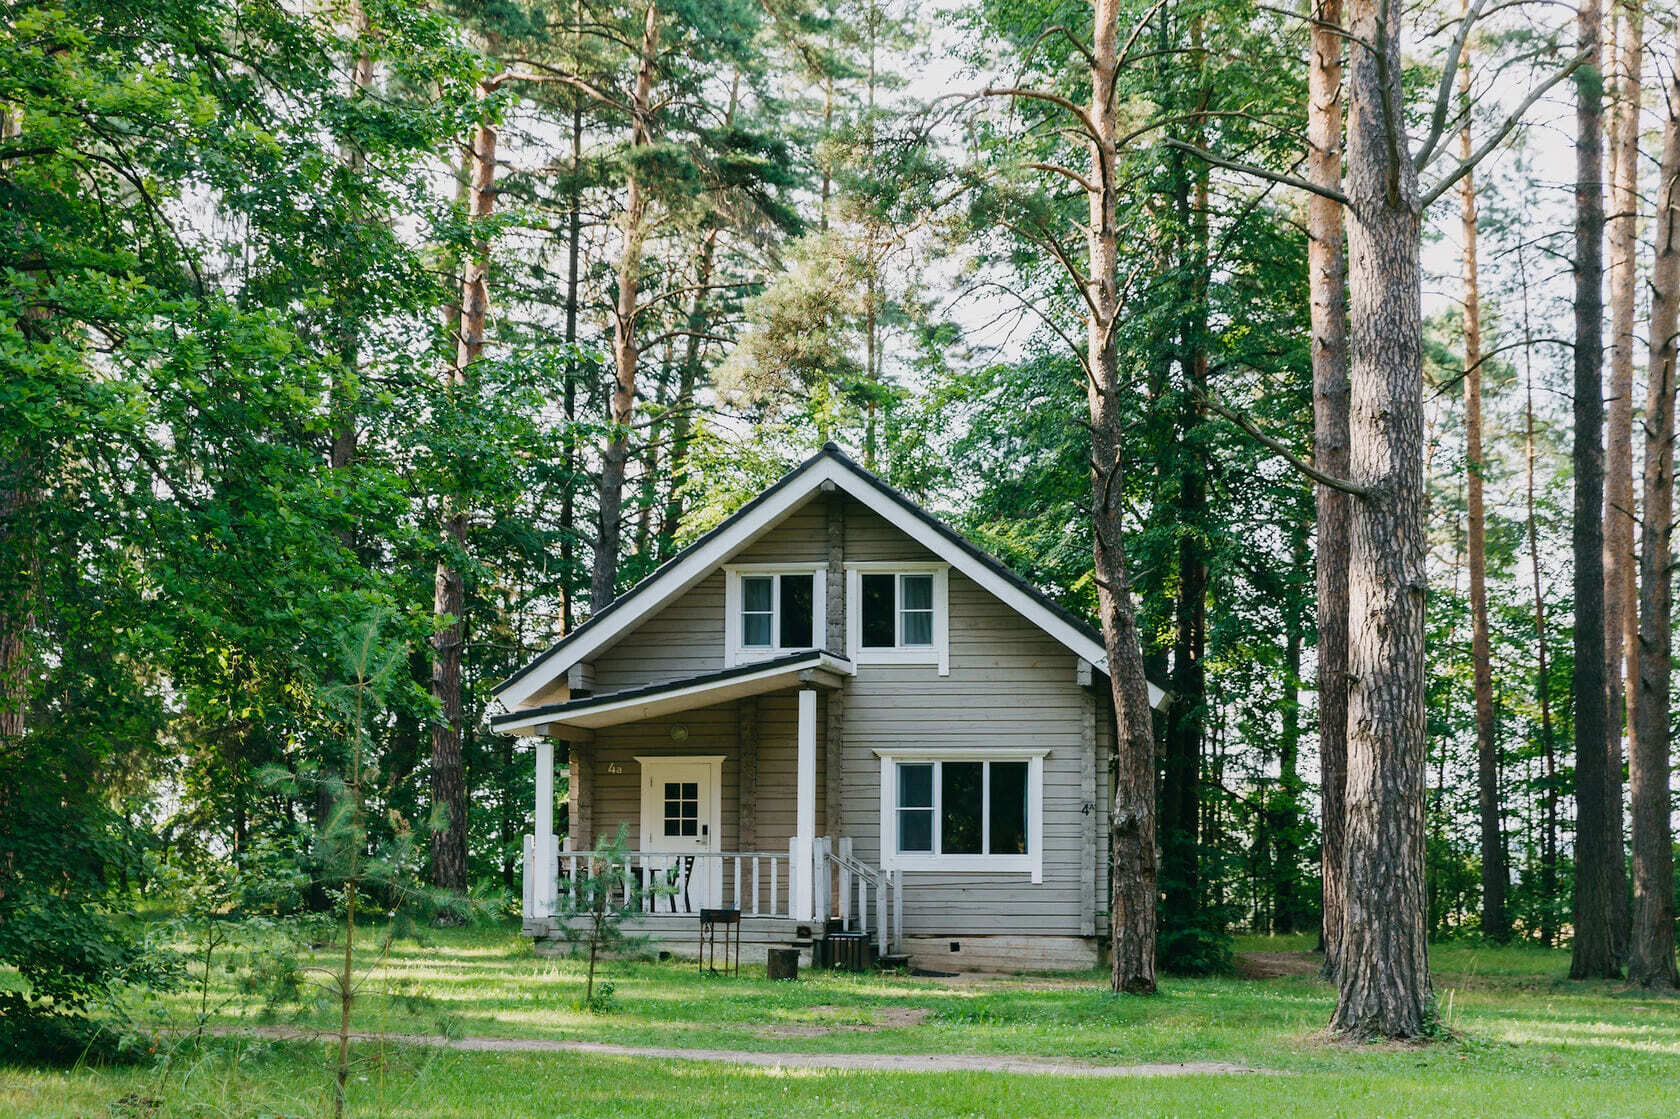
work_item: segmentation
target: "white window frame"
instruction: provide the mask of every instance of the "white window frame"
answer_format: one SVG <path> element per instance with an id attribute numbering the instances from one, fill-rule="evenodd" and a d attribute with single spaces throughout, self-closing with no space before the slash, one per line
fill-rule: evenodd
<path id="1" fill-rule="evenodd" d="M 826 564 L 741 564 L 723 566 L 726 577 L 724 630 L 725 636 L 725 667 L 733 667 L 798 651 L 824 650 L 826 630 Z M 781 647 L 781 579 L 772 578 L 771 646 L 743 646 L 742 617 L 743 596 L 741 580 L 745 576 L 779 576 L 784 575 L 811 575 L 813 579 L 813 645 Z"/>
<path id="2" fill-rule="evenodd" d="M 949 564 L 907 563 L 886 561 L 846 563 L 847 656 L 855 664 L 936 664 L 940 676 L 949 675 Z M 861 641 L 861 578 L 863 574 L 932 575 L 933 643 L 927 646 L 906 646 L 898 644 L 891 648 L 864 648 Z M 902 583 L 895 586 L 894 618 L 895 642 L 902 642 Z"/>
<path id="3" fill-rule="evenodd" d="M 1043 882 L 1043 768 L 1050 749 L 986 750 L 954 748 L 875 752 L 881 763 L 880 790 L 880 831 L 882 864 L 885 869 L 971 873 L 1030 873 L 1032 884 Z M 1023 855 L 951 854 L 938 853 L 941 818 L 941 777 L 936 769 L 933 779 L 934 820 L 933 827 L 935 854 L 898 851 L 898 763 L 933 763 L 946 762 L 1028 762 L 1027 807 L 1028 853 Z M 989 837 L 989 794 L 982 791 L 983 833 Z M 989 790 L 990 771 L 986 771 L 984 789 Z"/>

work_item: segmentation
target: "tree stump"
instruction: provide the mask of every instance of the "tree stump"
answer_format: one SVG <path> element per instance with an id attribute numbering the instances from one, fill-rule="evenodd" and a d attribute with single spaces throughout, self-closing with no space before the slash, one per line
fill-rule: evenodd
<path id="1" fill-rule="evenodd" d="M 771 948 L 767 950 L 767 977 L 771 980 L 794 980 L 798 978 L 799 948 Z"/>

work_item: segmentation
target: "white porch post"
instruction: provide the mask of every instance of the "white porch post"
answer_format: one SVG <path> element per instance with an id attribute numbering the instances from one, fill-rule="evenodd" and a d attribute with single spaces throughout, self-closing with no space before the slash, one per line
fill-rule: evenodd
<path id="1" fill-rule="evenodd" d="M 814 689 L 802 689 L 798 693 L 797 752 L 797 793 L 795 847 L 796 852 L 791 862 L 793 916 L 800 920 L 813 920 L 815 878 L 813 864 L 815 831 L 816 767 L 816 728 L 817 696 Z"/>
<path id="2" fill-rule="evenodd" d="M 553 911 L 553 892 L 557 871 L 553 861 L 554 839 L 554 790 L 553 741 L 545 736 L 539 736 L 535 743 L 535 831 L 533 857 L 526 869 L 527 876 L 534 876 L 533 885 L 529 892 L 532 901 L 531 910 L 526 916 L 541 918 L 551 916 Z"/>

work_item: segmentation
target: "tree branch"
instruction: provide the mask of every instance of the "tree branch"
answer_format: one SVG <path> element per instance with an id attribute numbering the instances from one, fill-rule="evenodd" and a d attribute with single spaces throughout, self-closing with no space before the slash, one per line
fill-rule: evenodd
<path id="1" fill-rule="evenodd" d="M 1213 165 L 1283 185 L 1295 187 L 1346 205 L 1350 204 L 1345 194 L 1333 188 L 1323 186 L 1299 177 L 1275 172 L 1249 164 L 1225 159 L 1204 149 L 1179 140 L 1169 138 L 1162 141 L 1163 145 L 1181 150 L 1196 156 Z"/>
<path id="2" fill-rule="evenodd" d="M 1551 88 L 1567 78 L 1587 60 L 1589 52 L 1582 52 L 1574 57 L 1569 63 L 1532 91 L 1524 101 L 1506 117 L 1494 134 L 1431 189 L 1421 198 L 1421 208 L 1425 210 L 1470 171 L 1505 139 L 1531 107 Z"/>
<path id="3" fill-rule="evenodd" d="M 1198 394 L 1201 400 L 1209 409 L 1232 423 L 1280 457 L 1311 480 L 1335 490 L 1362 498 L 1370 496 L 1370 491 L 1348 480 L 1329 475 L 1298 456 L 1280 441 L 1263 431 L 1247 417 L 1226 407 L 1207 393 Z"/>
<path id="4" fill-rule="evenodd" d="M 1458 68 L 1469 32 L 1479 15 L 1485 0 L 1474 0 L 1464 15 L 1445 60 L 1431 118 L 1430 129 L 1414 158 L 1414 168 L 1420 170 L 1426 166 L 1435 153 L 1444 133 Z"/>
<path id="5" fill-rule="evenodd" d="M 1054 105 L 1067 111 L 1077 119 L 1090 139 L 1100 144 L 1101 140 L 1087 112 L 1069 99 L 1046 91 L 1032 89 L 989 87 L 981 91 L 983 96 L 992 97 L 1008 97 L 1021 99 L 1042 101 Z"/>

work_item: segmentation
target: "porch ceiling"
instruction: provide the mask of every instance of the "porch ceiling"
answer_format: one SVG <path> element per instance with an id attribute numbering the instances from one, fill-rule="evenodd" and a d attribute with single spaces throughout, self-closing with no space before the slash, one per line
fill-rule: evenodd
<path id="1" fill-rule="evenodd" d="M 802 685 L 839 688 L 845 676 L 855 675 L 855 667 L 847 658 L 823 651 L 807 651 L 672 681 L 501 714 L 490 718 L 492 730 L 523 736 L 564 736 L 566 731 L 589 731 L 658 717 Z"/>

